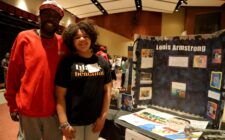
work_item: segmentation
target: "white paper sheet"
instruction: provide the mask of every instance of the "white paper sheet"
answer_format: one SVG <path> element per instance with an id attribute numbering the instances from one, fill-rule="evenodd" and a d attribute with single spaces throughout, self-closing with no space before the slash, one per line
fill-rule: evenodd
<path id="1" fill-rule="evenodd" d="M 205 129 L 208 125 L 208 121 L 201 121 L 188 119 L 177 116 L 163 112 L 153 109 L 147 108 L 135 113 L 130 114 L 119 117 L 119 119 L 148 131 L 159 135 L 166 138 L 174 140 L 185 140 L 189 137 L 184 133 L 184 128 L 187 126 L 191 126 L 197 128 Z M 201 136 L 202 132 L 195 132 L 189 136 L 190 140 L 197 140 Z"/>

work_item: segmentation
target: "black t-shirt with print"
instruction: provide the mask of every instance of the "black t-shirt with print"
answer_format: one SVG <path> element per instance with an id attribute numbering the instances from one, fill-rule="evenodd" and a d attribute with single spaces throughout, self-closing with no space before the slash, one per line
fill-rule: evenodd
<path id="1" fill-rule="evenodd" d="M 104 94 L 104 84 L 111 82 L 111 78 L 110 67 L 108 63 L 101 57 L 94 55 L 90 58 L 84 58 L 77 55 L 73 55 L 65 58 L 60 63 L 56 74 L 55 81 L 56 86 L 60 86 L 66 88 L 67 88 L 66 99 L 66 110 L 68 121 L 73 125 L 87 125 L 93 123 L 100 115 L 102 107 Z"/>

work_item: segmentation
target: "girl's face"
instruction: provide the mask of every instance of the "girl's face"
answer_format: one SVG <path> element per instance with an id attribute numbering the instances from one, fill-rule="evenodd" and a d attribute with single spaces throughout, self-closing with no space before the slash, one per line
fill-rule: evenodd
<path id="1" fill-rule="evenodd" d="M 74 47 L 75 47 L 78 53 L 85 53 L 90 52 L 91 41 L 90 37 L 86 34 L 84 30 L 80 30 L 80 28 L 74 38 L 74 42 L 72 43 L 74 43 Z"/>

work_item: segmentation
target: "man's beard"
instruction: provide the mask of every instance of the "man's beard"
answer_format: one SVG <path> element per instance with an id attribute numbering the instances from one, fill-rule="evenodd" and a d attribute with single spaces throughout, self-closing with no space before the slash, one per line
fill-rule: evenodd
<path id="1" fill-rule="evenodd" d="M 52 22 L 46 21 L 47 22 L 43 22 L 41 25 L 41 28 L 42 32 L 43 32 L 48 35 L 53 35 L 58 29 L 58 25 Z"/>

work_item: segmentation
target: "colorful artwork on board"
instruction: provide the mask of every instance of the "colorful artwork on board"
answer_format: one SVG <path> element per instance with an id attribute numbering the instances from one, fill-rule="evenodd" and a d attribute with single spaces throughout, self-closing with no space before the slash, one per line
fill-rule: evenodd
<path id="1" fill-rule="evenodd" d="M 152 68 L 153 66 L 153 58 L 154 50 L 152 49 L 142 49 L 141 52 L 141 68 Z"/>
<path id="2" fill-rule="evenodd" d="M 140 74 L 140 84 L 152 84 L 152 73 L 142 72 Z"/>
<path id="3" fill-rule="evenodd" d="M 171 95 L 174 96 L 182 98 L 185 98 L 186 90 L 186 84 L 184 83 L 176 82 L 172 82 L 172 86 L 171 90 L 172 88 Z"/>
<path id="4" fill-rule="evenodd" d="M 140 87 L 139 100 L 145 100 L 153 98 L 152 97 L 152 87 Z"/>
<path id="5" fill-rule="evenodd" d="M 222 50 L 220 49 L 213 49 L 212 63 L 216 64 L 220 64 L 221 62 L 222 56 L 221 52 L 222 54 Z"/>
<path id="6" fill-rule="evenodd" d="M 214 71 L 211 72 L 210 87 L 215 88 L 220 90 L 221 86 L 222 76 L 222 72 Z"/>
<path id="7" fill-rule="evenodd" d="M 213 119 L 217 118 L 216 117 L 217 105 L 215 102 L 209 101 L 208 100 L 207 111 L 207 116 L 208 116 Z"/>
<path id="8" fill-rule="evenodd" d="M 142 49 L 141 52 L 141 57 L 153 57 L 153 53 L 154 55 L 153 51 L 154 53 L 153 49 Z"/>
<path id="9" fill-rule="evenodd" d="M 196 68 L 206 68 L 207 66 L 207 56 L 205 55 L 195 55 L 194 58 L 193 63 L 193 67 Z"/>

